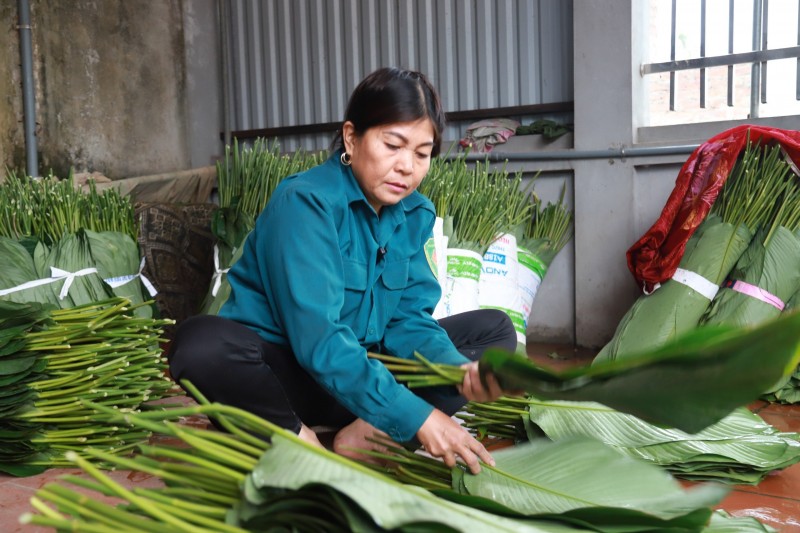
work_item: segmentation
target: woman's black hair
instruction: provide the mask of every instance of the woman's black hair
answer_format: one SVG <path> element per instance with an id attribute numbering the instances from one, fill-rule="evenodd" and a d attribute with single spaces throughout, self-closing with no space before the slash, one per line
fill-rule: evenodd
<path id="1" fill-rule="evenodd" d="M 381 125 L 402 122 L 409 122 L 424 118 L 430 118 L 434 132 L 434 144 L 431 156 L 437 156 L 441 150 L 442 135 L 445 125 L 445 116 L 438 93 L 429 80 L 420 72 L 391 67 L 376 70 L 363 79 L 351 94 L 343 120 L 352 122 L 356 133 L 360 135 L 370 128 Z M 341 127 L 333 143 L 334 148 L 342 142 L 343 131 Z"/>

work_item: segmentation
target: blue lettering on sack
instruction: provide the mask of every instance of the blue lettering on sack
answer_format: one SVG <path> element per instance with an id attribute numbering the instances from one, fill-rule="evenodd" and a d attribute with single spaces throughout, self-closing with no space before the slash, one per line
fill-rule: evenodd
<path id="1" fill-rule="evenodd" d="M 503 254 L 488 252 L 484 255 L 484 261 L 505 265 L 506 263 L 506 256 Z"/>
<path id="2" fill-rule="evenodd" d="M 481 273 L 489 275 L 497 275 L 505 278 L 508 274 L 508 269 L 499 268 L 491 266 L 484 266 Z"/>

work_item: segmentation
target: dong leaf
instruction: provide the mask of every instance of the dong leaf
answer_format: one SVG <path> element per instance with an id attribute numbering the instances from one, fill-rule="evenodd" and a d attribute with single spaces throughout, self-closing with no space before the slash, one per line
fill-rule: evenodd
<path id="1" fill-rule="evenodd" d="M 621 360 L 609 360 L 560 372 L 541 367 L 524 357 L 499 349 L 487 349 L 480 363 L 483 373 L 490 372 L 496 375 L 505 390 L 523 390 L 535 397 L 550 400 L 594 401 L 654 424 L 676 428 L 691 433 L 698 432 L 722 419 L 736 408 L 753 401 L 796 368 L 800 359 L 800 313 L 794 312 L 781 316 L 752 328 L 738 328 L 722 325 L 701 327 L 687 333 L 665 345 Z"/>
<path id="2" fill-rule="evenodd" d="M 661 428 L 594 402 L 543 401 L 531 398 L 528 404 L 529 427 L 533 436 L 538 429 L 552 440 L 559 441 L 582 437 L 596 438 L 629 456 L 663 466 L 679 477 L 697 480 L 715 480 L 736 483 L 757 483 L 769 473 L 800 462 L 800 434 L 781 432 L 744 407 L 737 409 L 717 423 L 695 434 L 688 433 L 672 428 Z"/>
<path id="3" fill-rule="evenodd" d="M 490 498 L 526 515 L 571 513 L 577 519 L 597 525 L 599 519 L 611 524 L 618 523 L 611 508 L 642 513 L 640 520 L 644 522 L 668 521 L 683 517 L 699 526 L 708 519 L 710 511 L 706 509 L 695 517 L 693 513 L 718 503 L 727 493 L 726 489 L 716 485 L 705 485 L 686 490 L 663 470 L 625 456 L 618 451 L 595 440 L 587 438 L 575 438 L 556 443 L 541 439 L 494 452 L 495 467 L 484 467 L 480 475 L 463 475 L 463 483 L 469 494 Z M 583 518 L 578 510 L 587 509 Z"/>
<path id="4" fill-rule="evenodd" d="M 418 487 L 402 485 L 364 467 L 360 467 L 349 461 L 332 453 L 313 448 L 298 441 L 276 433 L 273 437 L 271 448 L 265 452 L 256 467 L 247 478 L 244 487 L 245 509 L 252 505 L 257 506 L 266 504 L 274 489 L 299 490 L 310 484 L 325 484 L 355 501 L 382 527 L 414 530 L 415 525 L 435 522 L 447 526 L 450 531 L 538 532 L 565 531 L 561 526 L 550 527 L 547 523 L 528 523 L 497 516 L 440 499 L 429 492 Z"/>

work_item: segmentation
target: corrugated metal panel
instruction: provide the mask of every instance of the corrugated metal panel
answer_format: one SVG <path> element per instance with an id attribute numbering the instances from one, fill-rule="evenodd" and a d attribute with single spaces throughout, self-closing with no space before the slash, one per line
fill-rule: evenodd
<path id="1" fill-rule="evenodd" d="M 231 0 L 230 36 L 232 55 L 230 88 L 233 99 L 232 130 L 243 130 L 341 121 L 349 93 L 366 74 L 382 66 L 402 66 L 417 69 L 429 76 L 440 91 L 447 112 L 531 104 L 572 101 L 572 1 L 557 0 Z M 331 133 L 282 139 L 285 148 L 327 148 Z M 457 139 L 461 134 L 458 125 L 452 125 L 444 138 Z"/>

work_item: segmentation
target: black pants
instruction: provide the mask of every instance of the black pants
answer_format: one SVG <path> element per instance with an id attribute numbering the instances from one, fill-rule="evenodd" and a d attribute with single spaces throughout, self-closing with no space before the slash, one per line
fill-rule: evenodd
<path id="1" fill-rule="evenodd" d="M 251 329 L 236 322 L 213 315 L 199 315 L 182 322 L 178 328 L 168 356 L 171 376 L 177 381 L 189 380 L 208 400 L 241 408 L 297 433 L 302 425 L 341 428 L 357 418 L 326 391 L 300 366 L 289 347 L 266 342 Z M 512 322 L 503 311 L 488 309 L 468 312 L 441 319 L 439 323 L 462 354 L 476 361 L 487 347 L 499 347 L 514 351 L 516 347 L 516 334 Z M 437 408 L 451 416 L 467 402 L 451 387 L 417 388 L 416 393 Z"/>

